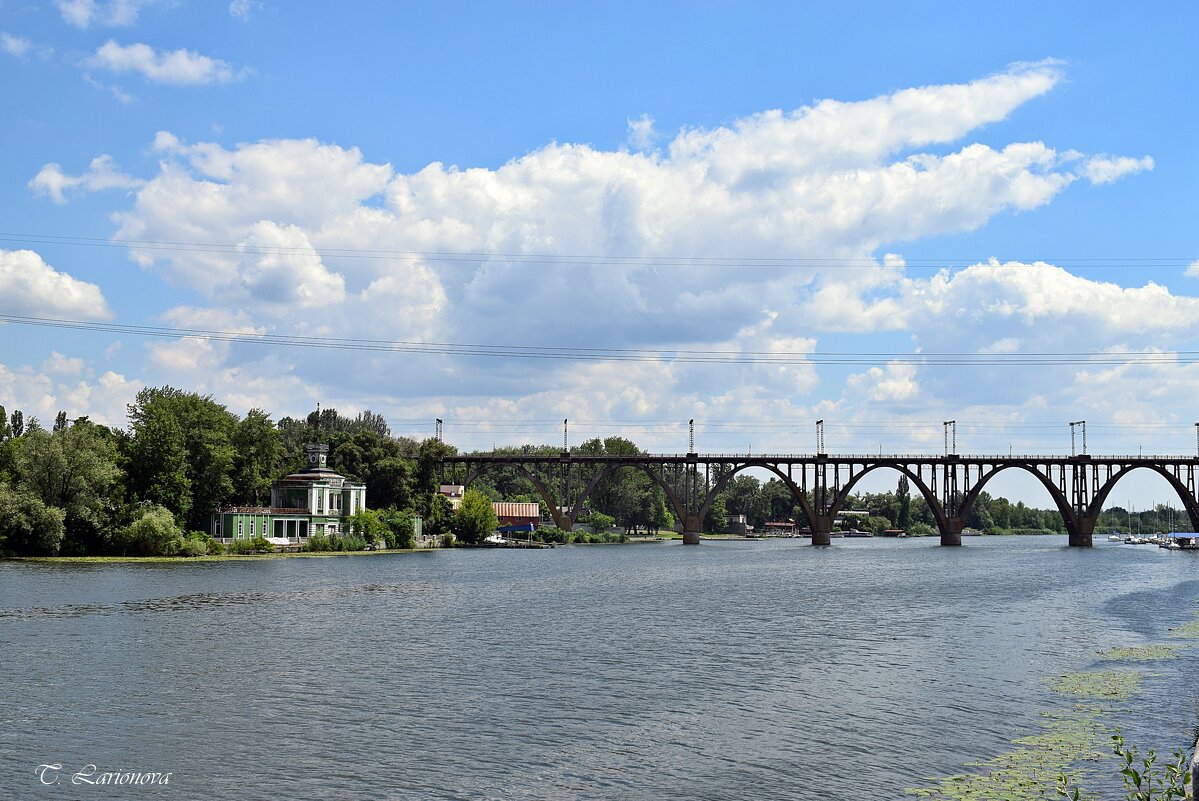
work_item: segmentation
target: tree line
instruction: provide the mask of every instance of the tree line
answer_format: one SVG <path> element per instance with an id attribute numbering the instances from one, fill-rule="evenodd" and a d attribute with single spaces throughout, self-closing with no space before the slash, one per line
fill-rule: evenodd
<path id="1" fill-rule="evenodd" d="M 545 501 L 519 469 L 498 466 L 477 479 L 457 511 L 437 491 L 440 457 L 457 453 L 454 447 L 433 438 L 421 440 L 392 434 L 383 416 L 367 411 L 349 418 L 329 408 L 300 419 L 284 417 L 275 422 L 265 410 L 253 409 L 240 417 L 209 397 L 167 386 L 143 389 L 128 407 L 128 429 L 109 427 L 59 412 L 49 430 L 19 410 L 0 410 L 0 555 L 200 554 L 221 550 L 206 534 L 212 513 L 225 506 L 260 506 L 269 503 L 271 482 L 306 467 L 305 445 L 316 442 L 328 443 L 330 468 L 367 486 L 367 510 L 354 517 L 342 538 L 311 538 L 312 549 L 355 549 L 380 540 L 391 547 L 410 547 L 416 515 L 422 518 L 425 533 L 447 543 L 478 544 L 497 526 L 489 501 L 538 502 L 543 520 L 551 517 Z M 597 533 L 617 528 L 628 534 L 674 528 L 676 521 L 662 487 L 638 469 L 621 469 L 603 478 L 586 501 L 584 521 Z M 730 515 L 742 515 L 758 531 L 771 521 L 807 522 L 784 481 L 739 475 L 714 499 L 704 523 L 705 531 L 725 531 Z M 904 475 L 893 492 L 851 494 L 842 508 L 866 513 L 845 524 L 875 532 L 899 528 L 914 534 L 935 534 L 935 518 L 920 492 L 912 493 Z M 982 492 L 971 510 L 965 525 L 991 533 L 1062 532 L 1065 526 L 1057 510 L 1033 508 Z M 1137 514 L 1113 507 L 1100 518 L 1100 527 L 1149 531 L 1186 527 L 1186 517 L 1160 505 Z M 621 437 L 592 438 L 573 449 L 578 454 L 625 456 L 642 453 L 634 441 Z M 498 453 L 558 455 L 555 445 L 499 449 Z"/>
<path id="2" fill-rule="evenodd" d="M 459 521 L 435 500 L 438 458 L 454 450 L 438 441 L 393 436 L 382 416 L 368 411 L 349 418 L 330 408 L 301 419 L 285 417 L 275 422 L 265 410 L 252 409 L 242 418 L 209 397 L 167 386 L 143 389 L 128 407 L 129 427 L 125 430 L 92 423 L 86 416 L 71 420 L 61 411 L 50 429 L 19 411 L 0 408 L 0 555 L 103 555 L 200 554 L 221 550 L 206 534 L 212 513 L 225 506 L 259 506 L 269 503 L 271 482 L 306 466 L 305 445 L 320 441 L 330 445 L 329 466 L 342 475 L 367 484 L 367 511 L 350 519 L 350 530 L 342 542 L 315 542 L 316 547 L 351 548 L 379 539 L 393 546 L 410 545 L 415 514 L 432 520 L 434 534 L 449 535 Z"/>

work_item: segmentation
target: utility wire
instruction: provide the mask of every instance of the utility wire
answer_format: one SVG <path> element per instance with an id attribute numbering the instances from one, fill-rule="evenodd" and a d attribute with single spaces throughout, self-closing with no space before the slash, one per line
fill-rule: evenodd
<path id="1" fill-rule="evenodd" d="M 586 254 L 538 254 L 506 252 L 460 251 L 439 251 L 321 247 L 271 246 L 246 244 L 139 239 L 120 239 L 11 232 L 0 232 L 0 242 L 24 244 L 133 249 L 174 253 L 206 253 L 232 255 L 318 256 L 322 258 L 339 258 L 478 263 L 500 261 L 516 264 L 533 264 L 567 266 L 701 267 L 775 268 L 886 268 L 885 264 L 871 258 L 819 257 L 713 256 Z M 1192 257 L 1070 258 L 1008 259 L 1021 262 L 1039 261 L 1075 269 L 1115 269 L 1186 268 L 1196 259 Z M 904 259 L 906 268 L 935 268 L 986 263 L 990 257 L 963 259 Z"/>
<path id="2" fill-rule="evenodd" d="M 331 349 L 367 352 L 408 353 L 516 359 L 635 362 L 786 365 L 790 366 L 907 364 L 926 366 L 1020 366 L 1190 364 L 1199 362 L 1199 351 L 1180 351 L 1171 353 L 1122 351 L 1090 352 L 1083 351 L 1012 354 L 986 354 L 959 352 L 906 353 L 900 352 L 792 352 L 570 347 L 405 341 L 309 336 L 177 327 L 165 327 L 1 314 L 0 321 L 18 325 L 172 339 L 187 337 L 290 347 Z"/>

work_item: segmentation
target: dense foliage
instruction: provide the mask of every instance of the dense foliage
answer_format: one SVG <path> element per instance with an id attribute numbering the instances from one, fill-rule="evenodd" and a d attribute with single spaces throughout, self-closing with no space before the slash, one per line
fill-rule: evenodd
<path id="1" fill-rule="evenodd" d="M 350 479 L 367 483 L 367 510 L 353 516 L 343 537 L 311 542 L 309 548 L 413 547 L 416 515 L 423 517 L 424 534 L 443 543 L 480 544 L 497 525 L 490 501 L 537 502 L 543 521 L 569 512 L 573 507 L 554 510 L 520 467 L 500 466 L 479 475 L 457 511 L 437 490 L 442 477 L 438 459 L 457 451 L 439 440 L 394 437 L 382 416 L 368 411 L 349 418 L 329 408 L 300 419 L 285 417 L 275 423 L 266 411 L 254 408 L 241 418 L 208 396 L 168 387 L 142 389 L 128 408 L 129 430 L 113 429 L 59 412 L 50 431 L 20 410 L 0 410 L 0 555 L 197 554 L 218 552 L 221 546 L 200 533 L 208 528 L 211 514 L 223 506 L 258 506 L 268 502 L 272 481 L 306 466 L 305 445 L 319 441 L 330 446 L 329 467 Z M 596 473 L 591 493 L 574 509 L 592 537 L 606 539 L 673 528 L 677 522 L 662 486 L 636 466 Z M 759 532 L 770 522 L 793 521 L 801 527 L 808 523 L 785 481 L 742 474 L 733 478 L 711 505 L 704 523 L 706 531 L 723 531 L 737 515 Z M 904 529 L 915 535 L 936 533 L 935 520 L 924 497 L 901 475 L 894 492 L 850 494 L 841 525 L 869 530 Z M 1062 532 L 1065 526 L 1057 510 L 1036 509 L 982 492 L 970 511 L 966 526 L 989 533 Z M 1136 514 L 1115 506 L 1101 516 L 1097 530 L 1156 531 L 1190 528 L 1186 515 L 1163 505 Z M 574 450 L 581 455 L 637 455 L 638 445 L 622 437 L 588 439 Z M 554 446 L 525 446 L 496 453 L 557 455 Z M 268 544 L 239 545 L 236 550 L 261 550 Z"/>
<path id="2" fill-rule="evenodd" d="M 269 502 L 271 482 L 306 465 L 305 445 L 320 441 L 330 446 L 330 467 L 352 480 L 367 482 L 367 508 L 349 521 L 350 530 L 330 545 L 343 550 L 381 543 L 388 547 L 413 547 L 416 514 L 426 515 L 435 503 L 437 458 L 453 449 L 437 441 L 393 437 L 382 416 L 367 412 L 348 418 L 329 408 L 300 420 L 285 417 L 276 424 L 267 412 L 256 408 L 240 418 L 210 397 L 169 387 L 143 389 L 128 408 L 130 427 L 124 432 L 58 413 L 51 431 L 19 410 L 0 413 L 0 555 L 198 555 L 221 552 L 221 545 L 205 535 L 212 513 L 225 506 L 258 506 Z M 271 545 L 264 539 L 234 543 L 231 552 L 269 552 Z M 448 511 L 442 532 L 449 531 Z"/>

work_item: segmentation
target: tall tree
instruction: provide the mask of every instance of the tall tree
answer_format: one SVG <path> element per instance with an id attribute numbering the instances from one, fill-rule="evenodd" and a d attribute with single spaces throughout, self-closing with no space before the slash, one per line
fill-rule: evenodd
<path id="1" fill-rule="evenodd" d="M 498 519 L 491 502 L 482 492 L 472 488 L 465 491 L 461 502 L 454 514 L 453 530 L 456 538 L 469 545 L 479 545 L 498 525 Z"/>
<path id="2" fill-rule="evenodd" d="M 57 414 L 53 428 L 53 432 L 58 432 L 66 429 L 68 424 L 66 412 L 60 410 Z"/>
<path id="3" fill-rule="evenodd" d="M 31 492 L 13 489 L 6 483 L 0 481 L 0 554 L 22 556 L 52 556 L 58 554 L 63 538 L 63 510 L 46 505 Z"/>
<path id="4" fill-rule="evenodd" d="M 21 410 L 17 409 L 12 412 L 10 420 L 10 425 L 13 437 L 21 437 L 24 431 L 24 417 Z"/>
<path id="5" fill-rule="evenodd" d="M 119 489 L 122 475 L 117 463 L 117 451 L 111 430 L 80 419 L 73 425 L 51 433 L 40 429 L 30 431 L 22 438 L 17 459 L 16 472 L 21 487 L 37 496 L 45 505 L 62 509 L 65 515 L 64 550 L 71 554 L 98 550 L 103 546 L 104 534 L 113 525 L 123 503 Z"/>
<path id="6" fill-rule="evenodd" d="M 256 408 L 250 410 L 236 426 L 232 438 L 234 452 L 233 461 L 233 476 L 234 498 L 247 505 L 261 505 L 269 500 L 271 484 L 282 461 L 282 440 L 279 432 L 265 411 Z"/>
<path id="7" fill-rule="evenodd" d="M 909 481 L 906 475 L 901 474 L 898 482 L 896 494 L 899 506 L 897 524 L 900 529 L 907 529 L 911 522 L 911 498 Z"/>
<path id="8" fill-rule="evenodd" d="M 138 483 L 145 497 L 160 503 L 185 520 L 190 529 L 206 529 L 211 512 L 231 499 L 234 489 L 232 477 L 234 456 L 232 438 L 238 419 L 210 397 L 168 387 L 143 389 L 128 410 L 135 439 L 130 467 L 142 456 L 150 457 L 150 465 L 137 465 Z M 182 475 L 186 482 L 179 481 L 178 461 L 181 443 L 184 460 Z M 160 499 L 148 494 L 152 489 L 164 496 Z M 186 493 L 185 500 L 177 496 L 180 490 Z"/>

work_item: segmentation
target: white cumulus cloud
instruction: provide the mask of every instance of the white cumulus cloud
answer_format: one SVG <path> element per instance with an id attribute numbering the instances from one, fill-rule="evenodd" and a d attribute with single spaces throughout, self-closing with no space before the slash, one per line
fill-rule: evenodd
<path id="1" fill-rule="evenodd" d="M 135 22 L 142 8 L 155 4 L 159 0 L 110 0 L 106 2 L 97 2 L 97 0 L 54 0 L 64 21 L 77 28 L 85 29 L 94 25 L 108 27 L 122 27 L 131 25 Z"/>
<path id="2" fill-rule="evenodd" d="M 107 153 L 93 159 L 86 171 L 78 175 L 70 175 L 63 172 L 61 165 L 54 163 L 46 164 L 28 184 L 38 194 L 48 195 L 55 203 L 66 203 L 68 194 L 77 191 L 93 192 L 111 189 L 133 189 L 145 184 L 143 180 L 121 172 L 114 160 Z"/>
<path id="3" fill-rule="evenodd" d="M 0 312 L 25 316 L 51 316 L 90 320 L 105 320 L 112 318 L 112 313 L 98 285 L 79 280 L 48 265 L 37 252 L 29 250 L 0 250 L 0 285 L 5 288 L 0 294 Z"/>
<path id="4" fill-rule="evenodd" d="M 27 38 L 0 31 L 0 50 L 10 55 L 18 58 L 22 58 L 28 54 L 32 48 L 32 42 Z"/>
<path id="5" fill-rule="evenodd" d="M 1105 157 L 1101 156 L 1091 158 L 1086 161 L 1083 169 L 1083 173 L 1091 183 L 1099 185 L 1113 182 L 1127 175 L 1153 170 L 1155 165 L 1154 158 L 1147 156 L 1141 158 L 1123 157 Z"/>
<path id="6" fill-rule="evenodd" d="M 144 43 L 122 45 L 110 39 L 96 51 L 86 62 L 89 67 L 119 73 L 133 72 L 154 83 L 174 85 L 200 85 L 216 83 L 227 83 L 236 79 L 240 75 L 226 62 L 182 48 L 174 51 L 158 50 Z"/>

